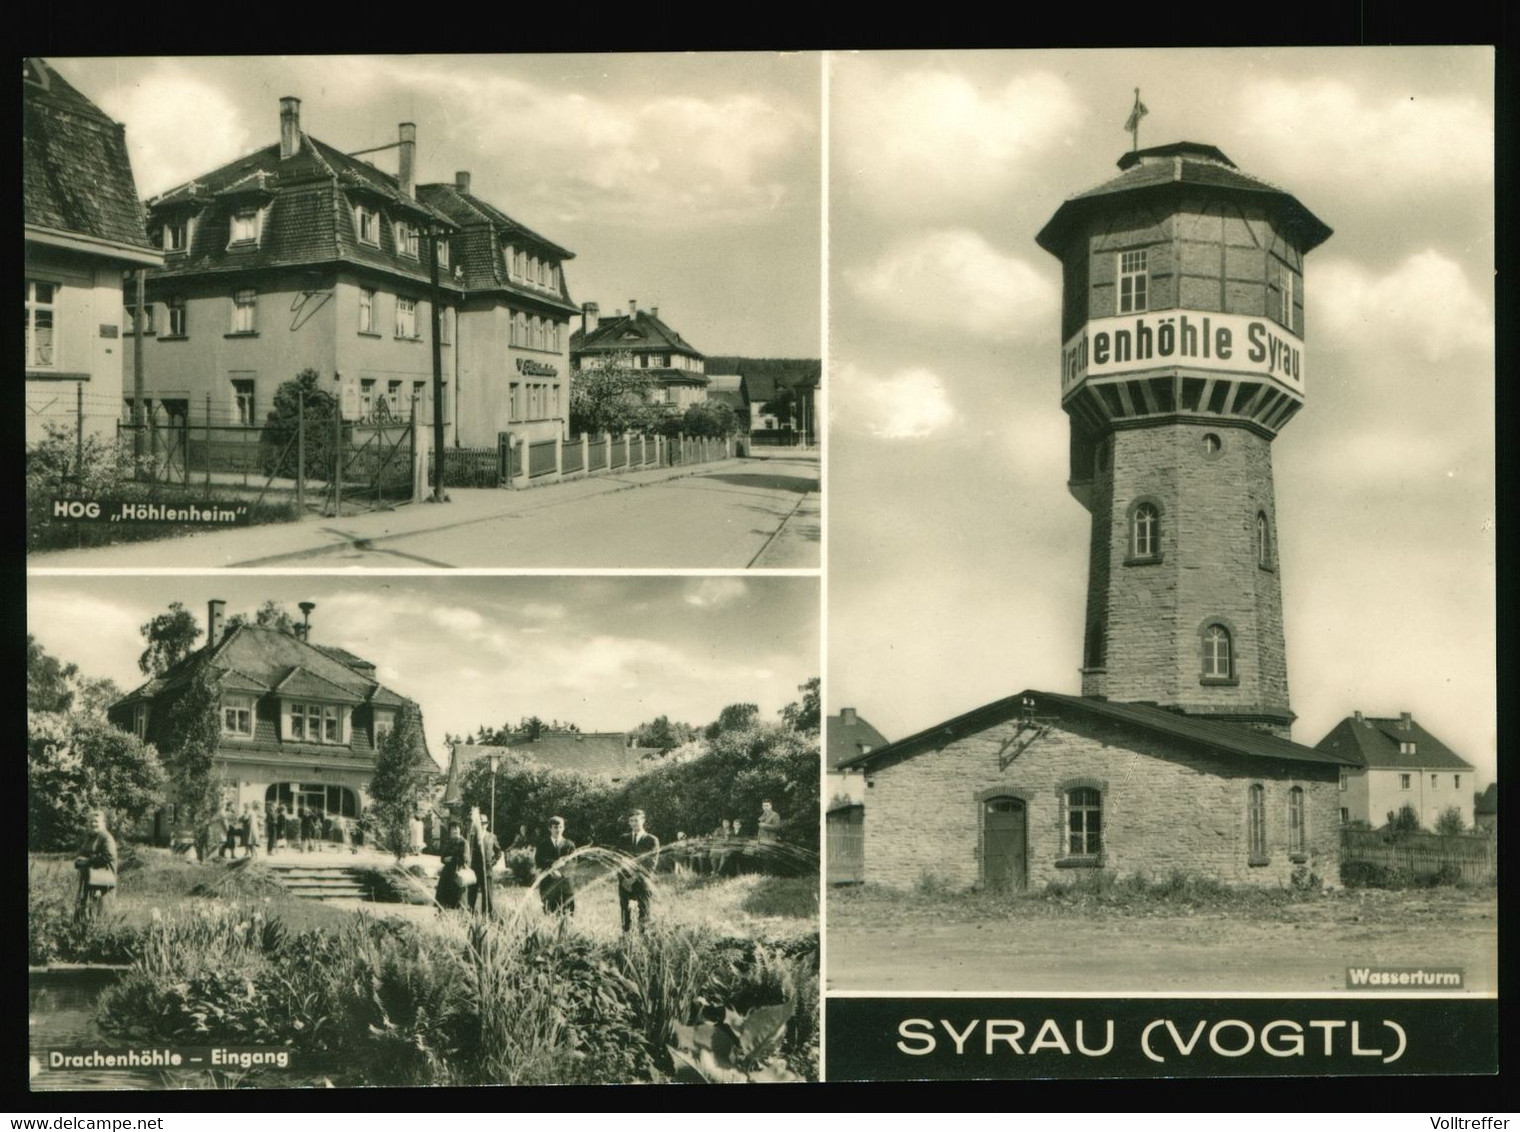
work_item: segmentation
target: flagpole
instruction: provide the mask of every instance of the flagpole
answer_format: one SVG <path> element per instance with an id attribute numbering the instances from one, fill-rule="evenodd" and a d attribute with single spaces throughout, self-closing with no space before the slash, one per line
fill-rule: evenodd
<path id="1" fill-rule="evenodd" d="M 1138 112 L 1140 105 L 1139 88 L 1134 88 L 1135 92 L 1135 108 L 1132 112 L 1131 120 L 1132 124 L 1131 128 L 1132 138 L 1132 152 L 1138 152 L 1138 130 L 1140 115 Z"/>

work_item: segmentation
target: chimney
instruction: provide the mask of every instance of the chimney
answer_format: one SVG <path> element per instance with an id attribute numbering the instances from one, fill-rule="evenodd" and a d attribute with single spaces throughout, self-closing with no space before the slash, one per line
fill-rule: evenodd
<path id="1" fill-rule="evenodd" d="M 399 168 L 398 177 L 400 192 L 414 199 L 416 195 L 415 178 L 416 128 L 414 123 L 404 122 L 399 125 Z"/>
<path id="2" fill-rule="evenodd" d="M 631 298 L 629 302 L 628 314 L 631 321 L 635 318 L 637 313 L 636 300 Z"/>
<path id="3" fill-rule="evenodd" d="M 583 303 L 583 316 L 582 323 L 583 337 L 597 330 L 599 326 L 599 305 L 594 302 Z"/>
<path id="4" fill-rule="evenodd" d="M 649 312 L 652 318 L 658 318 L 658 306 L 651 306 Z"/>
<path id="5" fill-rule="evenodd" d="M 1400 729 L 1406 731 L 1412 731 L 1412 714 L 1406 711 L 1401 713 L 1400 722 Z"/>
<path id="6" fill-rule="evenodd" d="M 210 599 L 208 603 L 208 647 L 215 647 L 219 642 L 223 633 L 225 601 L 221 599 Z"/>
<path id="7" fill-rule="evenodd" d="M 280 98 L 281 133 L 280 148 L 280 156 L 282 160 L 292 158 L 299 152 L 301 141 L 300 118 L 300 99 L 292 95 Z"/>
<path id="8" fill-rule="evenodd" d="M 1356 710 L 1354 713 L 1354 721 L 1359 724 L 1364 722 L 1364 716 L 1362 710 Z"/>
<path id="9" fill-rule="evenodd" d="M 455 186 L 457 191 L 461 193 L 469 193 L 471 184 L 471 175 L 469 171 L 456 171 Z"/>
<path id="10" fill-rule="evenodd" d="M 315 603 L 310 601 L 304 601 L 297 604 L 303 616 L 303 620 L 300 629 L 300 638 L 304 641 L 309 641 L 310 625 L 310 615 L 315 607 Z"/>
<path id="11" fill-rule="evenodd" d="M 841 726 L 854 726 L 857 722 L 857 718 L 856 709 L 852 707 L 841 708 L 840 717 Z"/>

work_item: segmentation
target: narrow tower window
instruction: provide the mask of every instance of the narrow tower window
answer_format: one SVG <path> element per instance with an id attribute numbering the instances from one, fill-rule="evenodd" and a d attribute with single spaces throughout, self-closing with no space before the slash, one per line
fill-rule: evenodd
<path id="1" fill-rule="evenodd" d="M 1118 297 L 1118 313 L 1141 312 L 1147 310 L 1148 291 L 1147 250 L 1121 252 L 1119 258 Z"/>
<path id="2" fill-rule="evenodd" d="M 1134 558 L 1155 557 L 1159 552 L 1159 513 L 1155 506 L 1147 503 L 1141 505 L 1135 510 L 1132 525 L 1131 551 Z"/>
<path id="3" fill-rule="evenodd" d="M 1258 512 L 1256 519 L 1256 547 L 1258 566 L 1267 570 L 1271 566 L 1269 526 L 1265 512 Z"/>
<path id="4" fill-rule="evenodd" d="M 1248 791 L 1248 846 L 1249 864 L 1267 864 L 1266 814 L 1263 785 L 1253 784 Z"/>
<path id="5" fill-rule="evenodd" d="M 1207 680 L 1228 680 L 1233 676 L 1232 663 L 1232 642 L 1230 632 L 1222 625 L 1212 624 L 1205 630 L 1203 638 L 1203 677 Z"/>
<path id="6" fill-rule="evenodd" d="M 1290 854 L 1299 855 L 1306 853 L 1306 831 L 1305 822 L 1306 818 L 1304 790 L 1300 787 L 1294 786 L 1289 790 L 1288 809 L 1288 849 Z"/>

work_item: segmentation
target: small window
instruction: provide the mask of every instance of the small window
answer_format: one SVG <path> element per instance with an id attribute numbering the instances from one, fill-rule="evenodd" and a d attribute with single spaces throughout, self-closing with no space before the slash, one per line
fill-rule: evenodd
<path id="1" fill-rule="evenodd" d="M 374 310 L 376 293 L 374 289 L 366 288 L 361 288 L 359 294 L 359 333 L 372 334 L 376 333 Z"/>
<path id="2" fill-rule="evenodd" d="M 1412 775 L 1403 772 L 1400 776 L 1400 786 L 1401 790 L 1410 790 L 1412 783 Z"/>
<path id="3" fill-rule="evenodd" d="M 363 243 L 378 247 L 379 243 L 379 215 L 377 210 L 361 205 L 356 207 L 355 211 L 358 239 Z"/>
<path id="4" fill-rule="evenodd" d="M 1147 250 L 1123 251 L 1119 255 L 1118 300 L 1118 314 L 1147 311 L 1148 291 Z"/>
<path id="5" fill-rule="evenodd" d="M 450 265 L 450 254 L 449 241 L 439 237 L 435 242 L 437 262 L 441 268 L 448 268 Z"/>
<path id="6" fill-rule="evenodd" d="M 521 385 L 515 382 L 510 384 L 509 395 L 509 420 L 513 422 L 522 421 L 521 404 Z"/>
<path id="7" fill-rule="evenodd" d="M 187 337 L 188 332 L 187 308 L 185 299 L 181 296 L 173 296 L 167 302 L 169 337 Z"/>
<path id="8" fill-rule="evenodd" d="M 1227 680 L 1233 677 L 1232 661 L 1233 655 L 1231 634 L 1227 628 L 1218 624 L 1211 624 L 1205 630 L 1203 636 L 1203 678 L 1215 680 Z"/>
<path id="9" fill-rule="evenodd" d="M 1102 800 L 1100 791 L 1090 787 L 1082 787 L 1066 792 L 1067 818 L 1067 851 L 1069 856 L 1098 857 L 1102 850 Z"/>
<path id="10" fill-rule="evenodd" d="M 1300 855 L 1305 853 L 1307 844 L 1305 798 L 1304 791 L 1301 787 L 1295 786 L 1289 790 L 1288 805 L 1288 850 L 1290 854 Z"/>
<path id="11" fill-rule="evenodd" d="M 362 416 L 368 418 L 372 413 L 374 408 L 375 388 L 376 383 L 374 379 L 360 379 L 360 411 Z"/>
<path id="12" fill-rule="evenodd" d="M 162 231 L 162 244 L 163 250 L 169 253 L 182 252 L 188 250 L 189 234 L 188 220 L 183 219 L 165 222 Z"/>
<path id="13" fill-rule="evenodd" d="M 1343 826 L 1349 824 L 1349 809 L 1344 807 L 1339 809 L 1340 823 Z"/>
<path id="14" fill-rule="evenodd" d="M 388 380 L 386 396 L 387 407 L 392 417 L 399 417 L 400 413 L 403 382 L 398 379 Z"/>
<path id="15" fill-rule="evenodd" d="M 397 254 L 413 258 L 418 258 L 418 232 L 414 226 L 404 221 L 397 221 L 394 228 Z"/>
<path id="16" fill-rule="evenodd" d="M 439 331 L 440 345 L 452 345 L 452 320 L 453 312 L 451 308 L 444 308 L 440 310 Z"/>
<path id="17" fill-rule="evenodd" d="M 1431 787 L 1433 790 L 1437 788 L 1438 784 L 1438 777 L 1436 774 L 1432 773 L 1430 777 L 1431 781 Z"/>
<path id="18" fill-rule="evenodd" d="M 150 716 L 150 705 L 146 703 L 139 703 L 134 706 L 133 717 L 133 732 L 140 739 L 146 740 Z"/>
<path id="19" fill-rule="evenodd" d="M 239 289 L 234 293 L 233 302 L 232 334 L 250 334 L 256 331 L 256 308 L 257 292 L 253 289 Z"/>
<path id="20" fill-rule="evenodd" d="M 1264 787 L 1260 784 L 1252 784 L 1248 791 L 1248 852 L 1250 864 L 1265 864 L 1267 859 L 1266 815 Z"/>
<path id="21" fill-rule="evenodd" d="M 397 297 L 396 303 L 395 334 L 398 338 L 416 339 L 418 335 L 416 300 L 408 298 Z"/>
<path id="22" fill-rule="evenodd" d="M 1159 511 L 1153 504 L 1145 503 L 1136 508 L 1132 520 L 1131 555 L 1136 558 L 1147 558 L 1156 556 L 1159 552 Z"/>
<path id="23" fill-rule="evenodd" d="M 1349 784 L 1349 777 L 1344 771 L 1340 773 L 1339 780 L 1339 789 L 1342 791 L 1347 791 Z"/>
<path id="24" fill-rule="evenodd" d="M 427 390 L 425 381 L 418 380 L 412 382 L 411 402 L 408 408 L 408 418 L 415 418 L 423 410 L 427 403 Z"/>
<path id="25" fill-rule="evenodd" d="M 1256 556 L 1260 568 L 1267 569 L 1271 568 L 1270 526 L 1264 512 L 1257 513 L 1255 527 Z"/>
<path id="26" fill-rule="evenodd" d="M 123 329 L 125 334 L 130 335 L 136 333 L 136 304 L 127 304 L 124 308 L 123 316 L 124 320 Z M 145 334 L 155 334 L 154 317 L 155 304 L 146 301 L 143 305 L 143 330 Z"/>
<path id="27" fill-rule="evenodd" d="M 232 215 L 230 244 L 254 243 L 257 239 L 258 219 L 258 209 L 249 207 L 237 209 Z"/>
<path id="28" fill-rule="evenodd" d="M 1274 258 L 1275 271 L 1278 299 L 1275 312 L 1276 320 L 1289 330 L 1294 330 L 1295 276 L 1293 270 L 1286 264 Z"/>
<path id="29" fill-rule="evenodd" d="M 249 426 L 257 424 L 255 404 L 255 382 L 251 379 L 234 379 L 231 383 L 233 391 L 234 403 L 237 420 L 240 425 Z"/>
<path id="30" fill-rule="evenodd" d="M 1455 789 L 1461 789 L 1461 774 L 1453 774 L 1453 784 Z"/>
<path id="31" fill-rule="evenodd" d="M 395 723 L 394 713 L 388 712 L 376 711 L 374 729 L 374 743 L 377 747 L 387 736 L 393 732 Z"/>
<path id="32" fill-rule="evenodd" d="M 251 738 L 253 734 L 254 701 L 250 696 L 224 696 L 222 703 L 222 734 L 235 737 Z"/>
<path id="33" fill-rule="evenodd" d="M 1201 446 L 1206 459 L 1216 459 L 1222 453 L 1223 441 L 1218 434 L 1210 432 L 1203 435 L 1201 439 Z"/>
<path id="34" fill-rule="evenodd" d="M 1401 754 L 1412 755 L 1416 753 L 1416 744 L 1412 741 L 1401 741 L 1399 745 Z"/>
<path id="35" fill-rule="evenodd" d="M 25 312 L 26 366 L 35 369 L 50 369 L 56 366 L 54 341 L 57 287 L 54 283 L 38 280 L 26 280 Z"/>

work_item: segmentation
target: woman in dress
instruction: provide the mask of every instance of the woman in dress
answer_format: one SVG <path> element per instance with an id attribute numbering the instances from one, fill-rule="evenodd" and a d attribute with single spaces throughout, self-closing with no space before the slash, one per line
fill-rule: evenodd
<path id="1" fill-rule="evenodd" d="M 75 915 L 76 921 L 83 922 L 99 917 L 103 913 L 107 896 L 115 888 L 119 861 L 117 845 L 107 826 L 106 814 L 101 810 L 93 810 L 89 816 L 89 826 L 74 863 L 79 875 L 79 884 Z"/>
<path id="2" fill-rule="evenodd" d="M 461 907 L 466 888 L 460 883 L 459 870 L 465 866 L 468 855 L 468 847 L 462 835 L 460 823 L 452 820 L 440 848 L 441 868 L 434 898 L 441 908 L 456 909 Z"/>

